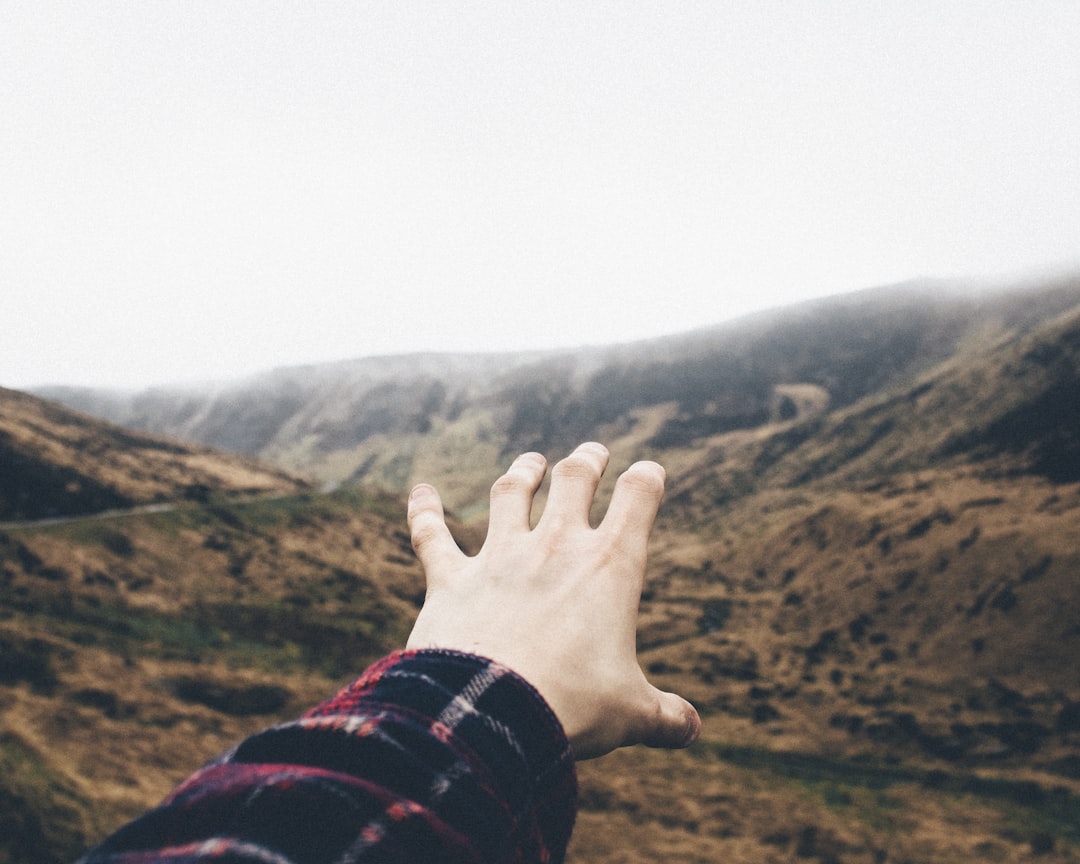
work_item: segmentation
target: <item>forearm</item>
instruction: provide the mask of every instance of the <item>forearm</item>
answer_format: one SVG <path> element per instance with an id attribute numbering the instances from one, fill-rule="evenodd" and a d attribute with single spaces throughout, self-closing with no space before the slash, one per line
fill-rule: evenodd
<path id="1" fill-rule="evenodd" d="M 470 655 L 424 651 L 394 654 L 369 669 L 350 686 L 297 721 L 260 732 L 190 778 L 157 809 L 118 832 L 84 859 L 91 864 L 215 857 L 235 860 L 304 862 L 370 860 L 491 862 L 562 861 L 573 821 L 577 790 L 572 757 L 558 720 L 531 686 L 503 667 Z"/>

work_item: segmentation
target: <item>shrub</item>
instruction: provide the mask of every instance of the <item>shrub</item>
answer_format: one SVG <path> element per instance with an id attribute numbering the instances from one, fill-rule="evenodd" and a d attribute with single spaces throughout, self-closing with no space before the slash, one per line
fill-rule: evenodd
<path id="1" fill-rule="evenodd" d="M 170 680 L 167 685 L 173 695 L 185 702 L 201 704 L 214 710 L 234 716 L 243 716 L 271 714 L 282 710 L 291 698 L 291 693 L 284 688 L 271 685 L 232 686 L 209 680 L 183 677 Z"/>
<path id="2" fill-rule="evenodd" d="M 59 681 L 53 665 L 53 646 L 43 640 L 34 638 L 27 639 L 11 634 L 0 634 L 0 683 L 10 685 L 27 682 L 36 692 L 51 693 Z"/>
<path id="3" fill-rule="evenodd" d="M 134 547 L 129 537 L 121 532 L 109 529 L 103 531 L 102 542 L 106 549 L 114 554 L 123 557 L 130 557 L 134 552 Z"/>

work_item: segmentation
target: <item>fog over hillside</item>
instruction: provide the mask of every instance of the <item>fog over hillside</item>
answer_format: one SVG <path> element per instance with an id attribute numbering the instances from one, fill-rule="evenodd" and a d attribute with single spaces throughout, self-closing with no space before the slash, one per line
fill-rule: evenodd
<path id="1" fill-rule="evenodd" d="M 924 280 L 811 301 L 670 337 L 620 345 L 564 351 L 499 354 L 426 354 L 365 358 L 325 365 L 280 368 L 248 379 L 199 388 L 114 392 L 75 388 L 48 388 L 36 392 L 123 425 L 255 456 L 329 484 L 364 478 L 387 488 L 404 489 L 424 470 L 442 470 L 468 450 L 466 460 L 489 472 L 519 450 L 534 449 L 557 455 L 582 440 L 642 426 L 640 412 L 651 411 L 657 427 L 640 440 L 645 448 L 686 447 L 709 436 L 844 407 L 867 395 L 904 381 L 964 348 L 1016 335 L 1080 302 L 1080 278 L 1063 278 L 1043 282 L 990 287 L 938 280 Z M 434 441 L 441 441 L 445 464 L 432 465 Z"/>

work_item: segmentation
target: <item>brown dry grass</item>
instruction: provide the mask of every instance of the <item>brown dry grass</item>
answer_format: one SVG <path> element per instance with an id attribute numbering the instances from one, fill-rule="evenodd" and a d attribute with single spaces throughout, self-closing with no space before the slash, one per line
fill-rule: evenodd
<path id="1" fill-rule="evenodd" d="M 726 508 L 710 530 L 665 520 L 656 533 L 641 620 L 641 660 L 654 682 L 692 697 L 704 716 L 703 742 L 683 754 L 632 749 L 581 766 L 582 804 L 571 861 L 972 861 L 1075 860 L 1080 836 L 1067 824 L 1080 799 L 1080 779 L 1064 770 L 1080 749 L 1080 731 L 1058 727 L 1069 706 L 1080 703 L 1075 577 L 1080 526 L 1080 486 L 957 470 L 902 475 L 872 486 L 768 489 Z M 422 577 L 408 546 L 396 497 L 312 496 L 7 531 L 3 561 L 4 613 L 0 637 L 45 656 L 54 681 L 26 679 L 0 683 L 0 738 L 40 761 L 40 775 L 76 803 L 51 822 L 88 842 L 156 801 L 184 774 L 254 728 L 305 709 L 377 654 L 401 644 L 422 590 Z M 288 698 L 274 713 L 239 716 L 178 696 L 173 681 L 195 678 L 238 692 L 253 684 L 284 687 Z M 456 530 L 469 549 L 481 539 L 474 527 Z M 1011 734 L 1031 727 L 1034 739 Z M 957 727 L 972 733 L 957 744 Z"/>

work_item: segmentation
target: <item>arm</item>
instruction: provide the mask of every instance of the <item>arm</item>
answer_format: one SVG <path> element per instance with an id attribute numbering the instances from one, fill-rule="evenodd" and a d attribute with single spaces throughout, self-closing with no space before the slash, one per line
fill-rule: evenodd
<path id="1" fill-rule="evenodd" d="M 684 700 L 649 686 L 635 658 L 635 630 L 648 535 L 663 493 L 663 470 L 654 463 L 636 463 L 619 479 L 607 515 L 598 529 L 590 528 L 587 515 L 608 455 L 602 445 L 587 443 L 555 467 L 546 510 L 535 530 L 528 527 L 532 501 L 547 467 L 538 454 L 521 455 L 493 487 L 488 540 L 475 558 L 461 554 L 446 528 L 439 496 L 431 486 L 419 485 L 410 496 L 409 519 L 414 545 L 429 580 L 427 597 L 405 650 L 374 665 L 349 687 L 301 719 L 255 735 L 181 785 L 160 807 L 118 832 L 84 859 L 89 864 L 218 859 L 269 862 L 365 861 L 516 862 L 563 859 L 577 801 L 573 759 L 595 756 L 631 742 L 670 747 L 689 745 L 700 729 L 696 711 Z"/>
<path id="2" fill-rule="evenodd" d="M 189 778 L 159 807 L 114 834 L 84 859 L 85 864 L 140 864 L 164 861 L 310 862 L 423 861 L 469 864 L 562 860 L 573 822 L 576 782 L 568 746 L 558 722 L 530 685 L 507 669 L 482 658 L 448 652 L 405 652 L 386 657 L 337 695 L 298 720 L 260 732 Z"/>

